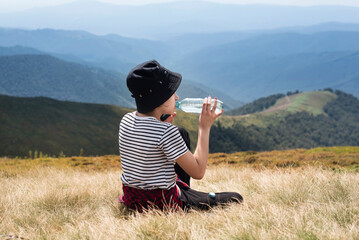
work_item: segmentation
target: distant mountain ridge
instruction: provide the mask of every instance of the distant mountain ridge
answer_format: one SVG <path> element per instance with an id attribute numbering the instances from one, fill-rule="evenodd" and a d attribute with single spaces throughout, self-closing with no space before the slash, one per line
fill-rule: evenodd
<path id="1" fill-rule="evenodd" d="M 162 47 L 163 43 L 148 40 L 134 39 L 130 39 L 116 35 L 99 36 L 83 31 L 71 31 L 47 29 L 40 29 L 32 31 L 19 29 L 10 29 L 0 28 L 0 46 L 7 47 L 22 46 L 29 47 L 51 54 L 55 54 L 70 55 L 81 59 L 86 62 L 91 63 L 103 68 L 115 70 L 122 72 L 127 72 L 133 66 L 142 61 L 154 58 L 159 58 L 166 54 L 166 49 Z"/>
<path id="2" fill-rule="evenodd" d="M 222 89 L 227 89 L 228 94 L 240 96 L 244 101 L 250 101 L 260 97 L 290 90 L 296 90 L 307 91 L 329 87 L 340 89 L 355 95 L 359 96 L 359 80 L 359 59 L 357 54 L 359 50 L 359 32 L 322 32 L 314 34 L 308 34 L 285 33 L 257 36 L 236 42 L 207 48 L 188 54 L 177 61 L 176 65 L 180 71 L 199 82 L 205 82 Z"/>
<path id="3" fill-rule="evenodd" d="M 47 55 L 18 55 L 14 56 L 4 56 L 0 57 L 0 83 L 1 81 L 0 93 L 15 96 L 26 96 L 30 97 L 43 96 L 54 98 L 61 100 L 68 100 L 80 102 L 103 103 L 129 107 L 135 107 L 133 100 L 128 92 L 124 78 L 121 74 L 100 69 L 87 67 L 79 64 L 69 63 Z"/>
<path id="4" fill-rule="evenodd" d="M 44 53 L 36 49 L 28 47 L 20 46 L 2 47 L 0 45 L 0 56 L 5 56 L 22 55 L 28 54 L 31 55 L 39 55 L 44 54 Z"/>
<path id="5" fill-rule="evenodd" d="M 30 9 L 21 12 L 5 13 L 0 14 L 0 47 L 28 47 L 34 50 L 23 50 L 23 54 L 43 54 L 50 55 L 65 61 L 118 72 L 125 76 L 132 67 L 143 61 L 154 59 L 174 71 L 181 73 L 188 84 L 201 92 L 214 92 L 228 104 L 227 110 L 237 106 L 242 102 L 250 102 L 256 99 L 280 92 L 295 91 L 308 91 L 330 87 L 359 96 L 358 79 L 358 59 L 355 54 L 359 51 L 359 7 L 339 6 L 294 6 L 251 4 L 246 5 L 218 3 L 202 1 L 184 1 L 142 5 L 142 6 L 119 5 L 89 0 L 61 4 L 56 6 Z M 181 95 L 187 96 L 187 92 L 195 92 L 190 88 Z"/>
<path id="6" fill-rule="evenodd" d="M 162 64 L 174 71 L 180 72 L 189 84 L 195 85 L 204 92 L 213 92 L 218 91 L 217 96 L 226 101 L 230 109 L 239 105 L 235 100 L 249 102 L 257 98 L 277 93 L 297 90 L 306 91 L 328 87 L 339 89 L 358 96 L 358 72 L 359 32 L 336 31 L 301 34 L 293 32 L 285 33 L 273 33 L 259 34 L 245 33 L 241 34 L 229 33 L 227 41 L 222 35 L 199 35 L 194 38 L 191 34 L 167 43 L 153 41 L 130 39 L 115 35 L 98 36 L 84 32 L 72 31 L 39 30 L 32 31 L 5 29 L 0 29 L 0 46 L 7 46 L 12 49 L 14 45 L 30 47 L 32 51 L 41 51 L 41 54 L 50 54 L 64 60 L 121 72 L 124 76 L 134 66 L 140 62 L 155 58 Z M 183 97 L 190 96 L 185 93 Z"/>
<path id="7" fill-rule="evenodd" d="M 5 94 L 13 96 L 33 97 L 42 96 L 63 100 L 91 103 L 112 104 L 125 107 L 136 108 L 135 103 L 127 88 L 125 80 L 125 75 L 117 72 L 75 63 L 67 62 L 30 48 L 18 47 L 14 47 L 6 48 L 0 47 L 0 94 Z M 204 97 L 210 95 L 220 97 L 225 103 L 225 109 L 231 109 L 240 106 L 242 103 L 217 90 L 183 79 L 182 83 L 178 91 L 179 98 L 192 97 Z M 35 54 L 21 54 L 22 52 L 27 53 L 37 53 Z"/>

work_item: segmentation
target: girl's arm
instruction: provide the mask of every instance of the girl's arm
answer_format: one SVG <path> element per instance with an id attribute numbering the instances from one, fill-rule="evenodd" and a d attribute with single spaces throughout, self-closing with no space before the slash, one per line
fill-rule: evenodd
<path id="1" fill-rule="evenodd" d="M 189 150 L 175 161 L 181 166 L 181 168 L 185 171 L 194 179 L 202 179 L 204 175 L 206 170 L 208 157 L 209 147 L 209 139 L 210 129 L 214 122 L 223 112 L 223 110 L 217 114 L 215 112 L 217 104 L 217 98 L 215 98 L 213 107 L 211 109 L 211 98 L 209 97 L 204 100 L 201 114 L 199 118 L 198 138 L 196 150 L 193 155 Z"/>

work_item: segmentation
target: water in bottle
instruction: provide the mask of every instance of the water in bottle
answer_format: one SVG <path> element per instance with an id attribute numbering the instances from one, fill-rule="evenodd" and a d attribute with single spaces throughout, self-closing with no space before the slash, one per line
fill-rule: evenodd
<path id="1" fill-rule="evenodd" d="M 203 105 L 204 99 L 202 98 L 186 98 L 181 101 L 177 101 L 176 104 L 176 108 L 181 110 L 185 112 L 194 113 L 201 113 Z M 219 100 L 217 100 L 217 104 L 216 111 L 214 112 L 218 113 L 222 111 L 223 107 L 223 102 Z M 213 108 L 214 100 L 214 99 L 212 99 L 212 106 Z"/>

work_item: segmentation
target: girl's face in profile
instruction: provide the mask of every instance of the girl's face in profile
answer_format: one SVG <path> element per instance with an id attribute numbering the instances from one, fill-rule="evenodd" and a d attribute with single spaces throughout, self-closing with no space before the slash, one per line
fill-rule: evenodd
<path id="1" fill-rule="evenodd" d="M 175 112 L 176 106 L 176 102 L 179 98 L 177 94 L 175 92 L 167 101 L 160 106 L 161 107 L 164 114 L 171 114 Z"/>

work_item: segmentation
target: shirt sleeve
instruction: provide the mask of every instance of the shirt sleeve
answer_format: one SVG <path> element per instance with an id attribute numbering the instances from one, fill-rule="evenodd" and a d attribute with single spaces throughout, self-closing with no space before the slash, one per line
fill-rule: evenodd
<path id="1" fill-rule="evenodd" d="M 176 159 L 185 154 L 188 150 L 188 149 L 182 137 L 179 132 L 179 131 L 177 127 L 171 124 L 169 124 L 169 126 L 164 133 L 160 141 L 160 146 L 162 149 L 168 160 L 171 161 L 175 162 Z"/>

